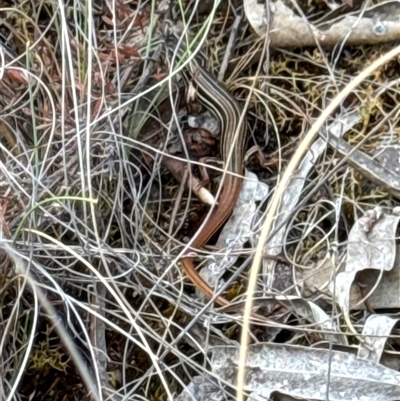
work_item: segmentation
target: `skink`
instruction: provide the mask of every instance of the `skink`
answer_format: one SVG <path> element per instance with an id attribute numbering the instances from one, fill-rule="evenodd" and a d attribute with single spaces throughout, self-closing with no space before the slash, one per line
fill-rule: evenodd
<path id="1" fill-rule="evenodd" d="M 196 59 L 190 62 L 190 69 L 194 80 L 198 87 L 197 95 L 201 103 L 214 112 L 221 123 L 221 132 L 220 153 L 227 172 L 223 180 L 218 204 L 210 216 L 204 229 L 200 232 L 191 245 L 192 248 L 199 249 L 203 247 L 214 233 L 222 226 L 232 212 L 240 192 L 242 184 L 243 167 L 244 147 L 247 134 L 246 129 L 246 123 L 240 121 L 241 110 L 238 104 L 225 87 L 221 84 L 210 74 L 200 66 Z M 181 260 L 184 271 L 193 284 L 210 298 L 214 297 L 214 290 L 203 279 L 197 271 L 193 262 L 193 257 L 187 255 L 192 251 L 188 250 Z M 231 306 L 230 302 L 220 295 L 214 300 L 218 306 Z M 231 158 L 229 158 L 232 146 L 234 147 Z M 237 139 L 234 144 L 235 136 Z"/>

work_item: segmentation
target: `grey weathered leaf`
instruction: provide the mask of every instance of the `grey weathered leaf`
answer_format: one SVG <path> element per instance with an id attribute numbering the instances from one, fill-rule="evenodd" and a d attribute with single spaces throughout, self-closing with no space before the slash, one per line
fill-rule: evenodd
<path id="1" fill-rule="evenodd" d="M 348 255 L 345 271 L 338 274 L 335 280 L 335 285 L 331 287 L 334 296 L 340 307 L 349 326 L 352 327 L 349 317 L 351 288 L 358 273 L 367 269 L 377 270 L 380 273 L 379 280 L 383 279 L 383 273 L 392 270 L 396 256 L 396 232 L 400 217 L 396 215 L 388 215 L 380 216 L 379 220 L 370 219 L 372 214 L 367 212 L 364 217 L 357 221 L 353 227 L 349 235 L 349 240 L 347 249 Z"/>
<path id="2" fill-rule="evenodd" d="M 389 316 L 381 315 L 371 315 L 364 324 L 363 335 L 364 342 L 360 342 L 359 348 L 358 357 L 379 363 L 388 337 L 399 320 L 398 318 L 393 318 Z"/>
<path id="3" fill-rule="evenodd" d="M 383 271 L 391 270 L 393 266 L 396 254 L 396 245 L 395 240 L 397 227 L 399 223 L 400 217 L 393 215 L 386 215 L 375 222 L 371 228 L 370 232 L 365 232 L 359 224 L 355 223 L 349 234 L 347 250 L 347 260 L 346 271 L 360 271 L 368 268 Z"/>
<path id="4" fill-rule="evenodd" d="M 380 281 L 379 280 L 379 272 L 371 272 L 362 279 L 368 289 L 377 287 L 368 299 L 370 304 L 373 309 L 387 309 L 400 308 L 400 248 L 399 244 L 396 248 L 396 259 L 392 270 L 384 272 Z M 360 302 L 363 297 L 360 292 L 359 286 L 355 285 L 351 288 L 350 297 L 350 309 L 364 309 L 365 305 Z"/>
<path id="5" fill-rule="evenodd" d="M 253 395 L 268 397 L 275 391 L 295 397 L 308 399 L 338 401 L 389 401 L 400 400 L 400 373 L 373 362 L 358 358 L 351 354 L 343 352 L 320 349 L 263 343 L 249 346 L 248 352 L 245 389 Z M 239 354 L 239 347 L 219 347 L 213 349 L 212 366 L 213 372 L 232 385 L 236 382 Z"/>
<path id="6" fill-rule="evenodd" d="M 271 299 L 264 299 L 263 302 L 267 307 L 269 302 L 273 303 L 275 305 L 277 301 L 285 306 L 289 310 L 293 310 L 293 312 L 312 323 L 315 323 L 315 327 L 325 333 L 321 333 L 321 335 L 325 340 L 335 344 L 348 345 L 347 337 L 341 333 L 334 320 L 327 315 L 322 309 L 313 302 L 294 296 L 276 296 Z M 334 333 L 336 334 L 329 334 Z"/>
<path id="7" fill-rule="evenodd" d="M 380 279 L 380 272 L 369 271 L 363 278 L 363 283 L 368 290 L 377 287 L 368 299 L 371 307 L 375 310 L 378 309 L 389 309 L 400 308 L 400 245 L 396 246 L 396 257 L 393 268 L 389 271 L 385 271 Z M 308 271 L 303 272 L 298 270 L 297 275 L 297 281 L 305 283 L 303 295 L 308 296 L 314 291 L 325 290 L 330 281 L 335 269 L 331 259 L 328 258 L 316 264 L 311 273 Z M 359 285 L 352 285 L 350 292 L 349 304 L 350 310 L 362 310 L 366 309 L 365 303 L 361 301 L 365 298 L 361 294 Z M 331 286 L 331 291 L 339 292 L 337 288 Z M 343 270 L 340 265 L 337 270 Z"/>

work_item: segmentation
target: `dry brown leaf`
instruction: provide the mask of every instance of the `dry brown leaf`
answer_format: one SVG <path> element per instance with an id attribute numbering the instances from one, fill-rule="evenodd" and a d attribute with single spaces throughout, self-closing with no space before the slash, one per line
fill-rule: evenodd
<path id="1" fill-rule="evenodd" d="M 18 81 L 17 82 L 25 84 L 27 81 L 25 74 L 22 71 L 11 68 L 6 70 L 6 75 L 12 82 Z"/>

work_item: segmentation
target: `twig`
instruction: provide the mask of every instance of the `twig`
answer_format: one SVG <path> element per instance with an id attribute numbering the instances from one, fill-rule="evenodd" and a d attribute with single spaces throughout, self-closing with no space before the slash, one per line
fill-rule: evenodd
<path id="1" fill-rule="evenodd" d="M 214 197 L 207 189 L 202 186 L 197 178 L 192 175 L 187 180 L 186 178 L 187 167 L 185 163 L 175 159 L 166 156 L 162 158 L 162 163 L 171 173 L 178 182 L 183 183 L 187 181 L 187 187 L 195 193 L 199 198 L 203 202 L 210 205 L 214 205 L 216 202 Z"/>
<path id="2" fill-rule="evenodd" d="M 241 11 L 236 17 L 234 22 L 232 25 L 231 33 L 229 39 L 227 46 L 227 48 L 224 55 L 218 76 L 218 81 L 223 81 L 224 79 L 225 73 L 229 63 L 229 61 L 238 31 L 238 29 L 243 17 L 243 11 Z"/>

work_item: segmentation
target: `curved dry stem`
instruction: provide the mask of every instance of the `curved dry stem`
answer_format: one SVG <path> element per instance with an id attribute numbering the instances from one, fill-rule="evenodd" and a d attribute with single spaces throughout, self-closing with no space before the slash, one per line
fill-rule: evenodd
<path id="1" fill-rule="evenodd" d="M 263 253 L 263 247 L 272 229 L 273 223 L 277 215 L 279 204 L 286 187 L 305 153 L 311 144 L 326 120 L 349 94 L 362 82 L 370 75 L 381 66 L 400 54 L 400 46 L 397 47 L 380 57 L 357 76 L 338 94 L 324 111 L 313 125 L 301 143 L 286 169 L 281 181 L 280 181 L 269 206 L 268 211 L 258 243 L 251 269 L 247 292 L 244 314 L 244 321 L 241 339 L 241 343 L 238 367 L 237 386 L 237 401 L 243 401 L 244 397 L 244 390 L 248 336 L 248 332 L 254 292 L 256 288 L 257 276 Z"/>

